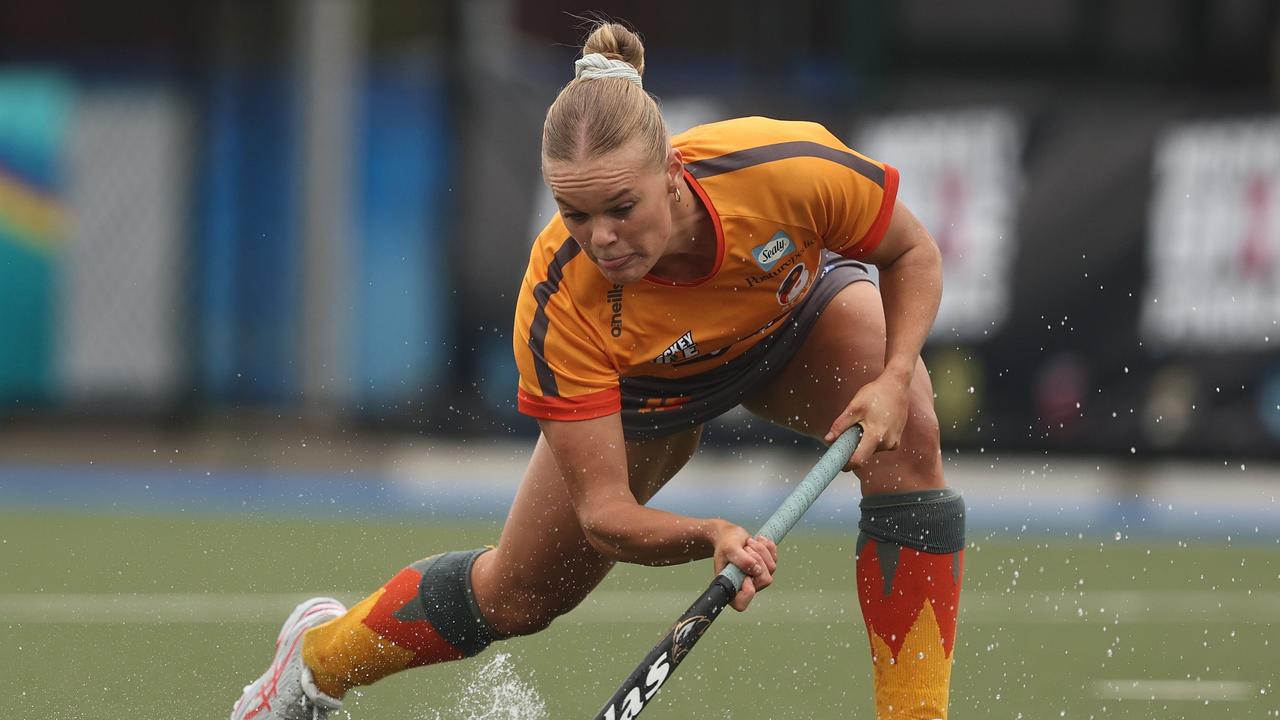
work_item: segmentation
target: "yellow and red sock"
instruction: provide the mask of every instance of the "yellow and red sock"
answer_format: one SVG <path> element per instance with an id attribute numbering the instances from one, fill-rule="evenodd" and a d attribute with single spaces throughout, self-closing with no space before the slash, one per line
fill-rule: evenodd
<path id="1" fill-rule="evenodd" d="M 346 614 L 307 632 L 303 645 L 303 659 L 312 672 L 317 688 L 331 697 L 340 698 L 353 687 L 367 685 L 400 670 L 473 656 L 499 638 L 481 617 L 471 589 L 470 572 L 475 560 L 484 549 L 433 556 L 407 567 L 369 597 L 352 607 Z"/>
<path id="2" fill-rule="evenodd" d="M 963 572 L 964 508 L 962 497 L 950 489 L 872 496 L 863 499 L 857 555 L 857 582 L 859 599 L 871 646 L 877 720 L 934 720 L 946 718 L 957 621 L 958 605 Z"/>

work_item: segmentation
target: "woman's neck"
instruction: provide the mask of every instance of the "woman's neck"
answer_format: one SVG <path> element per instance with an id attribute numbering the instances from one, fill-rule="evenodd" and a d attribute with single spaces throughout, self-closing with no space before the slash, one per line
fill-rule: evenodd
<path id="1" fill-rule="evenodd" d="M 714 266 L 718 250 L 718 243 L 713 222 L 709 212 L 684 176 L 679 179 L 680 198 L 673 209 L 673 225 L 666 252 L 650 272 L 653 276 L 666 280 L 685 282 L 699 279 L 709 274 Z"/>

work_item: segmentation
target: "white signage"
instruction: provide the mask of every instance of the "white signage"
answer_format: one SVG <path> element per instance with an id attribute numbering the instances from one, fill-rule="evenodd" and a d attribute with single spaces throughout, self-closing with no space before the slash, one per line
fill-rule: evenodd
<path id="1" fill-rule="evenodd" d="M 1276 348 L 1280 342 L 1280 118 L 1222 121 L 1188 124 L 1167 133 L 1156 142 L 1153 199 L 1149 210 L 1148 283 L 1144 296 L 1142 323 L 1144 339 L 1172 349 L 1242 350 Z"/>
<path id="2" fill-rule="evenodd" d="M 900 173 L 899 199 L 919 218 L 938 243 L 943 255 L 944 296 L 932 337 L 981 341 L 998 329 L 1008 314 L 1011 290 L 1016 206 L 1022 183 L 1020 159 L 1024 135 L 1022 123 L 1013 113 L 999 109 L 975 109 L 881 117 L 856 131 L 852 148 L 898 169 Z"/>

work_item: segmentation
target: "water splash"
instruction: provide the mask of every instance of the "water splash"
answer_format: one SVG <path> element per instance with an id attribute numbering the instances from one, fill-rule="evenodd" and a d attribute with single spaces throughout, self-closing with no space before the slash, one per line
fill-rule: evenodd
<path id="1" fill-rule="evenodd" d="M 533 687 L 516 672 L 509 654 L 499 653 L 476 671 L 472 681 L 453 703 L 453 707 L 447 713 L 437 710 L 422 720 L 545 720 L 548 716 L 545 703 Z"/>

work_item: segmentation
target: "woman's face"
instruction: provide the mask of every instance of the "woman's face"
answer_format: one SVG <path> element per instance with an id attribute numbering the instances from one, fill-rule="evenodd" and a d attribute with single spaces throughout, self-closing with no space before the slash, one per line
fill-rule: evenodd
<path id="1" fill-rule="evenodd" d="M 673 153 L 663 167 L 656 167 L 650 158 L 633 148 L 625 147 L 600 157 L 573 161 L 549 161 L 544 164 L 544 177 L 558 205 L 565 224 L 582 249 L 610 282 L 617 284 L 631 283 L 645 276 L 664 254 L 672 231 L 671 191 L 681 163 Z"/>

